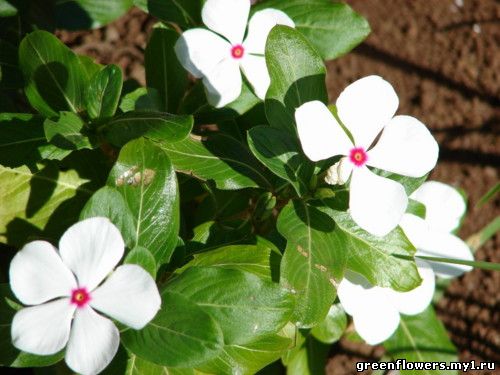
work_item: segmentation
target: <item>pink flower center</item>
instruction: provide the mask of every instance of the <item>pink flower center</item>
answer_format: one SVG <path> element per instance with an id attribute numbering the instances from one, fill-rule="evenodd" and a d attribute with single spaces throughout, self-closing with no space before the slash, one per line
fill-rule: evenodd
<path id="1" fill-rule="evenodd" d="M 85 287 L 84 288 L 80 288 L 72 290 L 71 301 L 71 303 L 76 305 L 80 308 L 86 306 L 87 303 L 90 302 L 91 298 L 90 294 Z"/>
<path id="2" fill-rule="evenodd" d="M 365 150 L 361 147 L 357 147 L 350 150 L 349 160 L 356 166 L 359 167 L 363 166 L 367 162 L 368 156 Z"/>
<path id="3" fill-rule="evenodd" d="M 231 50 L 231 56 L 235 59 L 240 59 L 244 56 L 245 50 L 243 46 L 239 44 L 238 45 L 234 45 Z"/>

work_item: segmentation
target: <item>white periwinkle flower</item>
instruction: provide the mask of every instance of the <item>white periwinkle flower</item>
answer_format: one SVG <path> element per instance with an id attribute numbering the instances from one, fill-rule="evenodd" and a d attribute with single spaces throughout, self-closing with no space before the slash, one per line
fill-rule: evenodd
<path id="1" fill-rule="evenodd" d="M 264 56 L 266 40 L 270 31 L 276 24 L 280 24 L 294 27 L 294 23 L 284 12 L 273 9 L 266 9 L 255 13 L 249 22 L 250 0 L 207 0 L 202 11 L 202 18 L 204 23 L 211 31 L 201 28 L 190 29 L 182 34 L 175 47 L 176 53 L 182 65 L 196 78 L 202 78 L 207 91 L 209 103 L 217 107 L 222 107 L 238 98 L 241 92 L 242 84 L 241 68 L 247 79 L 260 99 L 264 99 L 270 83 L 270 79 Z M 248 21 L 248 31 L 246 39 L 244 37 Z"/>
<path id="2" fill-rule="evenodd" d="M 347 313 L 352 316 L 356 331 L 368 344 L 375 345 L 387 340 L 399 326 L 400 314 L 415 315 L 425 310 L 432 300 L 435 288 L 435 279 L 434 274 L 429 264 L 417 259 L 417 267 L 422 280 L 421 285 L 408 292 L 397 292 L 392 289 L 373 286 L 362 276 L 353 272 L 348 272 L 339 285 L 337 292 L 340 302 Z"/>
<path id="3" fill-rule="evenodd" d="M 65 361 L 72 370 L 85 375 L 99 373 L 108 365 L 116 353 L 120 342 L 118 329 L 111 320 L 97 313 L 96 310 L 134 329 L 142 328 L 153 319 L 161 305 L 161 298 L 153 278 L 143 269 L 136 265 L 123 265 L 113 270 L 123 256 L 124 242 L 118 229 L 106 218 L 91 218 L 71 226 L 60 239 L 58 252 L 49 242 L 37 241 L 26 244 L 14 257 L 10 266 L 10 285 L 15 295 L 22 303 L 30 306 L 19 310 L 14 317 L 11 328 L 11 335 L 14 346 L 23 351 L 39 355 L 48 355 L 56 353 L 66 347 Z M 101 283 L 112 270 L 111 276 Z"/>
<path id="4" fill-rule="evenodd" d="M 377 76 L 368 76 L 349 85 L 341 94 L 336 103 L 338 116 L 352 136 L 353 142 L 326 106 L 318 101 L 305 103 L 296 110 L 295 115 L 299 137 L 305 154 L 313 161 L 323 160 L 338 155 L 344 155 L 340 163 L 333 166 L 327 177 L 327 182 L 342 183 L 350 179 L 350 196 L 349 207 L 352 218 L 360 227 L 377 236 L 384 236 L 398 225 L 407 207 L 408 199 L 403 186 L 396 181 L 378 176 L 370 171 L 367 166 L 375 167 L 390 172 L 411 177 L 420 177 L 426 174 L 436 165 L 439 149 L 437 143 L 424 124 L 411 116 L 394 116 L 399 104 L 398 98 L 393 88 L 388 82 Z M 379 140 L 372 146 L 380 132 Z"/>
<path id="5" fill-rule="evenodd" d="M 410 197 L 426 206 L 425 219 L 406 212 L 400 224 L 405 233 L 417 249 L 417 255 L 459 259 L 473 261 L 473 255 L 466 243 L 452 233 L 458 227 L 466 209 L 466 205 L 462 196 L 451 186 L 435 181 L 428 181 L 419 187 Z M 473 268 L 469 266 L 429 261 L 437 277 L 449 278 L 458 276 Z"/>

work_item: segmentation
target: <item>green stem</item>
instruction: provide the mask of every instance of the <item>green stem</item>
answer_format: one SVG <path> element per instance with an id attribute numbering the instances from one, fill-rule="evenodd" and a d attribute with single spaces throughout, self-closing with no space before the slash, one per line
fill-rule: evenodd
<path id="1" fill-rule="evenodd" d="M 496 263 L 480 261 L 471 261 L 459 259 L 448 258 L 427 256 L 421 255 L 416 255 L 415 258 L 432 261 L 435 262 L 452 264 L 467 265 L 475 268 L 489 270 L 500 271 L 500 263 Z M 413 257 L 397 254 L 395 254 L 396 257 L 409 260 L 413 260 Z"/>

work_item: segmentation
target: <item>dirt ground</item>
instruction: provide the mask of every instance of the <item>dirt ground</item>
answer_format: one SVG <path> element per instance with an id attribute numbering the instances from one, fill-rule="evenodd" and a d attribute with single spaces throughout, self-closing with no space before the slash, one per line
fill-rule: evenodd
<path id="1" fill-rule="evenodd" d="M 499 197 L 477 209 L 478 200 L 498 181 L 500 169 L 500 2 L 493 0 L 362 0 L 346 0 L 350 5 L 368 19 L 373 31 L 367 41 L 345 57 L 328 63 L 328 88 L 332 102 L 347 84 L 361 77 L 372 74 L 381 75 L 393 84 L 400 97 L 399 113 L 413 115 L 428 125 L 440 144 L 440 161 L 430 178 L 442 181 L 465 190 L 469 198 L 469 213 L 460 234 L 464 240 L 481 229 L 499 214 Z M 500 272 L 475 270 L 453 282 L 436 308 L 459 351 L 460 360 L 493 361 L 500 363 Z M 103 63 L 117 63 L 124 69 L 125 75 L 144 83 L 143 53 L 153 20 L 137 10 L 132 10 L 128 15 L 103 29 L 88 32 L 61 33 L 57 35 L 78 53 L 90 55 Z M 333 375 L 356 374 L 354 362 L 367 359 L 374 360 L 382 354 L 382 350 L 342 341 L 332 347 L 326 372 Z M 475 253 L 477 260 L 500 262 L 500 238 L 498 235 Z M 474 374 L 500 374 L 500 364 L 496 371 L 468 372 Z"/>

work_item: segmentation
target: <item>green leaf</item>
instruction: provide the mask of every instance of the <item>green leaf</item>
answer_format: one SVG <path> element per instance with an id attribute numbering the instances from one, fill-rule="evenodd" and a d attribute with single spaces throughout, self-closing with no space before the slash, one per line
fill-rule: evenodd
<path id="1" fill-rule="evenodd" d="M 0 18 L 4 17 L 8 17 L 15 16 L 18 12 L 16 8 L 7 1 L 5 0 L 0 0 Z"/>
<path id="2" fill-rule="evenodd" d="M 294 301 L 290 293 L 276 284 L 262 279 L 256 275 L 238 270 L 212 267 L 192 267 L 168 284 L 164 290 L 178 293 L 195 303 L 214 318 L 222 329 L 225 344 L 242 344 L 247 343 L 262 335 L 278 332 L 289 321 Z"/>
<path id="3" fill-rule="evenodd" d="M 0 241 L 18 247 L 25 243 L 31 234 L 39 236 L 44 232 L 44 237 L 57 239 L 67 227 L 76 221 L 78 214 L 86 200 L 92 195 L 93 191 L 84 185 L 88 180 L 81 178 L 75 170 L 59 171 L 54 164 L 50 164 L 37 171 L 33 172 L 26 166 L 12 169 L 0 165 L 0 194 L 2 201 L 0 208 Z"/>
<path id="4" fill-rule="evenodd" d="M 290 182 L 300 197 L 309 191 L 309 184 L 314 172 L 314 165 L 304 156 L 296 139 L 283 130 L 266 126 L 258 126 L 251 129 L 248 133 L 249 141 L 249 146 L 254 155 L 276 175 Z"/>
<path id="5" fill-rule="evenodd" d="M 221 352 L 223 344 L 223 338 L 219 327 L 207 312 L 185 296 L 165 290 L 162 294 L 162 307 L 154 319 L 143 329 L 138 331 L 129 329 L 122 334 L 122 343 L 127 349 L 141 358 L 154 364 L 171 367 L 193 367 L 215 357 Z"/>
<path id="6" fill-rule="evenodd" d="M 409 199 L 408 206 L 407 205 L 406 213 L 412 214 L 419 217 L 423 219 L 425 219 L 426 213 L 426 206 L 422 203 L 413 199 Z"/>
<path id="7" fill-rule="evenodd" d="M 355 12 L 347 4 L 339 3 L 335 3 L 329 0 L 270 0 L 262 3 L 255 7 L 255 11 L 265 8 L 272 8 L 281 10 L 287 14 L 295 23 L 295 28 L 304 35 L 321 55 L 324 60 L 334 59 L 350 51 L 365 39 L 370 34 L 370 27 L 367 21 L 360 15 Z"/>
<path id="8" fill-rule="evenodd" d="M 203 0 L 192 0 L 188 1 L 174 0 L 134 0 L 134 4 L 141 9 L 164 22 L 173 22 L 178 24 L 182 27 L 199 25 L 201 22 L 201 12 Z"/>
<path id="9" fill-rule="evenodd" d="M 147 111 L 158 112 L 161 107 L 161 100 L 159 94 L 155 89 L 151 88 L 139 87 L 133 91 L 128 93 L 124 95 L 120 103 L 119 108 L 124 112 L 128 112 L 136 110 L 139 111 Z"/>
<path id="10" fill-rule="evenodd" d="M 7 167 L 18 167 L 25 164 L 32 165 L 41 160 L 40 150 L 46 143 L 43 127 L 43 118 L 32 114 L 0 113 L 0 164 Z"/>
<path id="11" fill-rule="evenodd" d="M 72 112 L 61 112 L 58 120 L 54 121 L 50 119 L 46 119 L 43 126 L 46 138 L 52 144 L 58 148 L 56 149 L 52 148 L 46 149 L 42 152 L 42 156 L 46 159 L 54 159 L 61 160 L 75 150 L 85 149 L 92 149 L 92 145 L 88 137 L 83 134 L 85 124 L 79 116 Z"/>
<path id="12" fill-rule="evenodd" d="M 328 98 L 325 83 L 326 70 L 321 57 L 299 31 L 286 26 L 276 26 L 271 31 L 268 37 L 266 47 L 266 61 L 271 79 L 271 83 L 266 96 L 265 104 L 267 117 L 271 125 L 288 131 L 295 135 L 295 110 L 301 105 L 309 101 L 318 100 L 326 103 Z"/>
<path id="13" fill-rule="evenodd" d="M 344 332 L 347 326 L 347 317 L 340 303 L 336 304 L 332 305 L 324 321 L 315 327 L 311 330 L 311 334 L 318 340 L 326 344 L 331 344 L 339 340 Z"/>
<path id="14" fill-rule="evenodd" d="M 188 82 L 187 73 L 178 60 L 174 50 L 175 44 L 180 35 L 175 31 L 162 26 L 163 27 L 155 27 L 145 51 L 145 65 L 147 86 L 156 89 L 159 94 L 161 103 L 160 110 L 172 113 L 178 113 L 180 103 L 186 90 Z"/>
<path id="15" fill-rule="evenodd" d="M 124 375 L 204 375 L 192 369 L 184 369 L 172 368 L 161 366 L 145 360 L 131 353 L 127 362 L 127 367 Z"/>
<path id="16" fill-rule="evenodd" d="M 113 144 L 117 146 L 122 146 L 130 140 L 143 136 L 157 142 L 164 143 L 178 142 L 184 140 L 190 134 L 193 124 L 193 117 L 184 115 L 180 116 L 161 112 L 149 112 L 133 111 L 114 118 L 103 127 L 102 131 L 106 138 Z"/>
<path id="17" fill-rule="evenodd" d="M 20 351 L 12 345 L 11 334 L 11 322 L 16 312 L 11 306 L 11 301 L 14 301 L 14 297 L 12 294 L 8 284 L 0 284 L 0 366 L 19 367 L 38 367 L 49 366 L 58 362 L 64 357 L 64 351 L 48 356 L 39 356 Z"/>
<path id="18" fill-rule="evenodd" d="M 336 226 L 331 216 L 331 210 L 315 207 L 300 200 L 289 202 L 283 209 L 278 218 L 277 229 L 287 240 L 287 246 L 281 264 L 281 284 L 295 292 L 297 296 L 294 318 L 298 327 L 311 327 L 322 322 L 325 318 L 335 298 L 336 294 L 334 286 L 343 276 L 346 260 L 345 243 L 341 242 L 334 234 Z"/>
<path id="19" fill-rule="evenodd" d="M 143 246 L 153 253 L 158 266 L 168 262 L 177 244 L 179 228 L 179 198 L 177 182 L 175 173 L 168 157 L 164 151 L 148 140 L 141 138 L 130 142 L 123 147 L 108 179 L 107 185 L 116 188 L 123 197 L 133 217 L 135 230 L 134 246 Z"/>
<path id="20" fill-rule="evenodd" d="M 124 260 L 124 264 L 135 264 L 140 266 L 150 274 L 154 278 L 156 278 L 156 263 L 155 259 L 153 255 L 150 251 L 143 247 L 138 246 L 134 248 L 131 252 L 129 252 Z"/>
<path id="21" fill-rule="evenodd" d="M 232 374 L 251 375 L 255 374 L 261 369 L 267 365 L 279 359 L 284 352 L 292 346 L 293 342 L 292 338 L 277 334 L 274 334 L 261 337 L 252 342 L 240 345 L 225 345 L 221 355 L 215 359 L 198 367 L 201 371 L 211 374 Z"/>
<path id="22" fill-rule="evenodd" d="M 117 65 L 109 65 L 92 76 L 85 94 L 85 103 L 88 115 L 93 119 L 104 119 L 112 117 L 116 111 L 120 97 L 123 83 L 122 71 Z"/>
<path id="23" fill-rule="evenodd" d="M 24 82 L 23 77 L 18 65 L 18 51 L 17 47 L 4 40 L 0 40 L 0 87 L 3 89 L 22 89 Z M 0 1 L 0 8 L 1 6 L 1 0 Z M 1 13 L 1 7 L 0 10 Z"/>
<path id="24" fill-rule="evenodd" d="M 409 291 L 420 285 L 421 281 L 413 257 L 415 249 L 400 227 L 396 228 L 387 235 L 383 237 L 374 236 L 360 228 L 352 219 L 348 212 L 331 210 L 330 214 L 336 224 L 333 234 L 347 255 L 347 268 L 361 274 L 373 285 L 378 285 L 382 287 L 389 287 L 398 291 Z"/>
<path id="25" fill-rule="evenodd" d="M 324 374 L 325 372 L 326 362 L 330 348 L 330 345 L 326 345 L 314 339 L 314 337 L 298 330 L 296 346 L 284 356 L 283 361 L 287 369 L 287 375 L 309 375 Z"/>
<path id="26" fill-rule="evenodd" d="M 432 307 L 431 305 L 423 312 L 414 316 L 408 316 L 402 315 L 399 327 L 392 337 L 387 340 L 384 345 L 389 355 L 395 359 L 403 359 L 413 362 L 449 362 L 458 360 L 457 356 L 456 349 L 451 342 L 443 325 L 436 315 Z M 411 370 L 401 371 L 402 374 L 450 375 L 457 374 L 457 371 L 445 371 L 444 369 L 434 370 L 421 370 Z"/>
<path id="27" fill-rule="evenodd" d="M 421 177 L 417 178 L 400 175 L 382 170 L 381 169 L 373 168 L 372 171 L 379 176 L 388 178 L 397 182 L 403 185 L 408 196 L 412 194 L 416 190 L 427 180 L 428 174 Z"/>
<path id="28" fill-rule="evenodd" d="M 78 55 L 78 58 L 83 67 L 83 69 L 86 73 L 89 82 L 92 77 L 104 68 L 104 66 L 95 62 L 91 57 L 84 55 Z"/>
<path id="29" fill-rule="evenodd" d="M 39 30 L 27 35 L 20 44 L 19 51 L 19 63 L 25 77 L 26 83 L 25 92 L 31 105 L 39 112 L 46 117 L 58 116 L 59 111 L 71 111 L 77 113 L 83 108 L 83 95 L 86 85 L 86 74 L 78 57 L 51 33 Z"/>
<path id="30" fill-rule="evenodd" d="M 80 30 L 101 27 L 111 22 L 125 14 L 133 4 L 133 0 L 108 0 L 104 1 L 100 0 L 56 0 L 56 4 L 55 15 L 58 28 L 64 28 L 70 30 Z"/>
<path id="31" fill-rule="evenodd" d="M 493 187 L 492 186 L 485 195 L 481 197 L 481 198 L 477 204 L 476 206 L 479 208 L 480 207 L 481 207 L 497 195 L 500 191 L 500 183 L 496 183 Z"/>
<path id="32" fill-rule="evenodd" d="M 232 269 L 236 269 L 254 274 L 263 279 L 272 280 L 272 269 L 279 261 L 279 254 L 277 259 L 275 255 L 269 247 L 250 245 L 230 245 L 206 252 L 194 255 L 194 259 L 192 260 L 179 270 L 180 273 L 192 267 L 197 266 L 208 266 Z"/>
<path id="33" fill-rule="evenodd" d="M 135 243 L 136 227 L 134 222 L 134 218 L 123 196 L 114 188 L 109 186 L 105 186 L 95 192 L 86 204 L 80 214 L 80 219 L 82 220 L 93 217 L 107 217 L 119 229 L 126 244 L 131 249 Z"/>
<path id="34" fill-rule="evenodd" d="M 213 180 L 217 188 L 225 190 L 236 190 L 251 187 L 257 187 L 261 186 L 270 188 L 271 184 L 267 179 L 258 162 L 243 144 L 228 136 L 219 134 L 200 141 L 196 140 L 192 138 L 188 138 L 183 141 L 172 144 L 168 144 L 163 146 L 173 163 L 177 171 L 192 175 L 202 180 Z"/>

